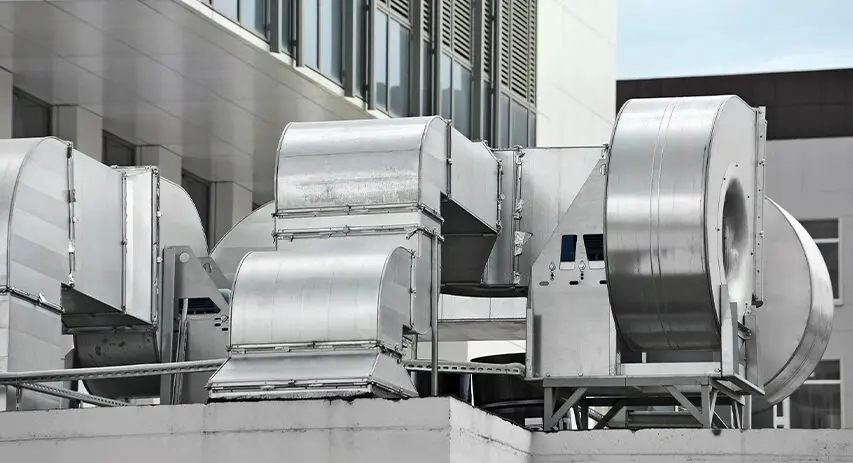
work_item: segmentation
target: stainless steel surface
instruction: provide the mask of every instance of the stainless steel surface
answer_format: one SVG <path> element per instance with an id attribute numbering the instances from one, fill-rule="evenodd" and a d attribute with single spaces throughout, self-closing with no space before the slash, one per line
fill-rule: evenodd
<path id="1" fill-rule="evenodd" d="M 754 216 L 754 190 L 757 145 L 756 112 L 736 96 L 631 100 L 624 105 L 618 117 L 610 148 L 605 219 L 607 272 L 612 310 L 621 336 L 631 350 L 692 349 L 713 349 L 719 347 L 720 285 L 728 284 L 730 300 L 739 303 L 739 314 L 750 304 L 753 288 Z"/>
<path id="2" fill-rule="evenodd" d="M 604 155 L 605 149 L 601 146 L 593 147 L 563 148 L 523 148 L 521 187 L 520 232 L 530 234 L 519 256 L 520 285 L 530 285 L 530 272 L 566 211 L 572 204 L 583 186 Z"/>
<path id="3" fill-rule="evenodd" d="M 60 283 L 68 280 L 69 260 L 68 180 L 67 174 L 66 144 L 55 138 L 0 140 L 0 171 L 4 179 L 0 196 L 0 239 L 3 243 L 2 266 L 5 286 L 36 297 L 57 308 L 60 303 Z"/>
<path id="4" fill-rule="evenodd" d="M 605 176 L 602 168 L 606 161 L 600 158 L 597 164 L 545 244 L 532 269 L 529 302 L 532 312 L 528 320 L 529 335 L 527 339 L 528 369 L 528 379 L 564 376 L 608 376 L 616 373 L 616 338 L 608 303 L 607 288 L 601 244 Z"/>
<path id="5" fill-rule="evenodd" d="M 220 239 L 210 254 L 214 259 L 227 280 L 232 283 L 238 267 L 244 256 L 251 251 L 270 251 L 276 249 L 272 235 L 274 227 L 273 215 L 275 211 L 275 202 L 271 201 L 258 208 L 239 222 Z"/>
<path id="6" fill-rule="evenodd" d="M 161 212 L 160 225 L 160 245 L 161 249 L 171 246 L 189 246 L 196 257 L 200 258 L 208 256 L 208 250 L 207 241 L 198 211 L 188 193 L 180 186 L 168 179 L 160 177 L 160 208 Z"/>
<path id="7" fill-rule="evenodd" d="M 526 336 L 526 309 L 527 299 L 519 297 L 511 298 L 495 298 L 458 296 L 442 294 L 440 299 L 439 322 L 439 341 L 481 341 L 502 340 L 515 341 L 524 340 Z M 420 340 L 431 339 L 431 336 L 421 335 Z"/>
<path id="8" fill-rule="evenodd" d="M 94 299 L 107 306 L 103 311 L 121 311 L 124 304 L 122 290 L 123 246 L 124 214 L 122 173 L 106 166 L 86 155 L 75 151 L 71 161 L 74 170 L 75 210 L 75 255 L 74 290 Z"/>
<path id="9" fill-rule="evenodd" d="M 834 306 L 831 284 L 825 263 L 815 243 L 798 221 L 771 199 L 766 197 L 764 207 L 765 280 L 764 284 L 765 304 L 757 310 L 757 322 L 760 330 L 759 341 L 759 365 L 764 373 L 766 397 L 754 404 L 757 409 L 778 403 L 796 390 L 814 370 L 825 352 L 831 335 Z"/>
<path id="10" fill-rule="evenodd" d="M 286 248 L 277 252 L 256 252 L 248 254 L 241 264 L 235 283 L 232 299 L 231 346 L 274 344 L 376 340 L 393 350 L 401 350 L 403 330 L 408 323 L 410 310 L 409 279 L 412 262 L 411 254 L 401 247 L 387 252 L 379 241 L 380 249 L 371 249 L 369 237 L 326 240 L 298 240 L 288 243 Z"/>
<path id="11" fill-rule="evenodd" d="M 0 372 L 62 367 L 69 347 L 67 340 L 62 338 L 59 309 L 61 283 L 69 281 L 72 261 L 69 253 L 72 234 L 69 219 L 69 183 L 67 152 L 67 144 L 54 138 L 5 140 L 0 141 L 0 218 L 0 325 Z M 20 392 L 20 400 L 16 400 L 17 393 L 0 386 L 0 410 L 55 408 L 59 405 L 58 399 L 31 392 Z"/>
<path id="12" fill-rule="evenodd" d="M 160 213 L 159 188 L 159 176 L 151 168 L 124 168 L 126 235 L 125 289 L 124 312 L 142 321 L 155 322 L 159 312 L 157 262 L 160 257 L 159 239 L 160 235 L 159 217 Z"/>
<path id="13" fill-rule="evenodd" d="M 438 116 L 382 120 L 292 123 L 283 131 L 279 146 L 276 185 L 276 230 L 302 230 L 295 218 L 318 216 L 310 221 L 310 228 L 323 228 L 324 224 L 337 227 L 377 224 L 377 213 L 392 214 L 387 220 L 395 220 L 394 211 L 401 213 L 419 211 L 428 216 L 440 216 L 445 219 L 442 225 L 444 266 L 442 274 L 444 283 L 479 283 L 497 234 L 498 220 L 498 161 L 483 144 L 468 141 Z"/>
<path id="14" fill-rule="evenodd" d="M 230 355 L 228 361 L 212 376 L 208 386 L 212 400 L 230 400 L 284 398 L 304 399 L 309 398 L 374 396 L 383 397 L 417 397 L 417 392 L 406 370 L 401 367 L 399 360 L 377 349 L 341 349 L 333 351 L 328 349 L 313 349 L 307 351 L 283 353 L 268 352 L 264 354 L 240 355 Z"/>

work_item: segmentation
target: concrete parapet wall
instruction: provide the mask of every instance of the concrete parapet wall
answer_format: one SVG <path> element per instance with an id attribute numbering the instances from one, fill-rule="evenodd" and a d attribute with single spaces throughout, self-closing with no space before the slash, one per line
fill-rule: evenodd
<path id="1" fill-rule="evenodd" d="M 776 462 L 853 461 L 853 430 L 762 430 L 750 431 L 666 430 L 533 433 L 449 398 L 432 398 L 400 401 L 383 400 L 263 402 L 173 406 L 145 406 L 105 409 L 88 409 L 0 413 L 0 461 L 42 462 L 47 461 L 98 463 L 163 463 L 167 462 L 198 463 L 286 462 L 409 463 L 472 462 L 476 463 L 625 462 Z"/>

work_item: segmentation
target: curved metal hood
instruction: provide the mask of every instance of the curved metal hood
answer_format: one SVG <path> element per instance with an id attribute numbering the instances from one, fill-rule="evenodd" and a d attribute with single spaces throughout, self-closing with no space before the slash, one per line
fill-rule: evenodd
<path id="1" fill-rule="evenodd" d="M 605 218 L 607 277 L 613 314 L 622 338 L 633 351 L 714 349 L 719 345 L 720 287 L 727 286 L 730 300 L 739 304 L 739 314 L 751 303 L 754 286 L 755 217 L 756 199 L 764 195 L 756 193 L 757 112 L 736 96 L 630 100 L 621 109 L 613 134 L 607 171 Z"/>

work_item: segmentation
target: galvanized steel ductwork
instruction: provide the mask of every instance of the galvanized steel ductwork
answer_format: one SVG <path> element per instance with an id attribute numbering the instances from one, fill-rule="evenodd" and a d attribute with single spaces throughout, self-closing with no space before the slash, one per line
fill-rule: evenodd
<path id="1" fill-rule="evenodd" d="M 276 251 L 248 253 L 235 275 L 230 360 L 209 382 L 212 399 L 357 395 L 408 396 L 417 394 L 399 362 L 412 335 L 427 332 L 442 283 L 479 282 L 499 229 L 499 162 L 483 144 L 470 142 L 438 117 L 290 124 L 283 132 L 278 154 L 273 235 Z M 281 382 L 264 382 L 255 373 L 261 361 L 280 373 Z M 289 374 L 311 383 L 310 391 L 299 381 L 285 381 Z M 235 249 L 260 243 L 229 243 Z M 364 370 L 352 371 L 359 364 Z M 369 357 L 375 361 L 355 360 Z"/>

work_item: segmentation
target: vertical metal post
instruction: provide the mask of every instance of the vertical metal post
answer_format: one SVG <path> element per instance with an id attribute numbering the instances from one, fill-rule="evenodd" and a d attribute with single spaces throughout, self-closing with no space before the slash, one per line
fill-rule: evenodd
<path id="1" fill-rule="evenodd" d="M 503 87 L 501 80 L 501 57 L 504 44 L 504 40 L 502 28 L 503 21 L 507 19 L 503 17 L 501 5 L 502 0 L 493 0 L 492 5 L 492 16 L 494 19 L 492 26 L 493 30 L 493 38 L 492 49 L 488 51 L 492 54 L 492 129 L 492 136 L 496 143 L 501 140 L 502 135 L 500 131 L 503 116 L 500 104 L 500 97 L 502 93 Z"/>
<path id="2" fill-rule="evenodd" d="M 409 100 L 409 114 L 412 116 L 424 115 L 423 100 L 422 95 L 424 91 L 424 85 L 430 84 L 424 81 L 423 57 L 424 51 L 423 44 L 425 40 L 423 14 L 424 16 L 424 2 L 428 0 L 413 0 L 410 8 L 411 10 L 412 39 L 410 45 L 410 70 L 411 74 L 409 78 L 410 85 Z"/>
<path id="3" fill-rule="evenodd" d="M 283 0 L 269 0 L 268 30 L 270 51 L 274 53 L 281 53 L 283 40 L 282 33 L 282 16 Z"/>
<path id="4" fill-rule="evenodd" d="M 711 428 L 714 414 L 712 407 L 711 392 L 711 386 L 706 384 L 701 386 L 700 396 L 701 394 L 701 412 L 702 420 L 701 424 L 703 428 Z"/>
<path id="5" fill-rule="evenodd" d="M 742 409 L 741 418 L 741 430 L 748 430 L 752 428 L 752 403 L 753 399 L 752 395 L 746 395 L 744 398 L 744 404 Z"/>
<path id="6" fill-rule="evenodd" d="M 18 411 L 22 410 L 23 398 L 22 396 L 23 390 L 21 387 L 15 387 L 15 410 Z"/>
<path id="7" fill-rule="evenodd" d="M 738 363 L 737 354 L 739 350 L 738 345 L 739 340 L 738 335 L 737 306 L 737 302 L 730 301 L 728 287 L 725 283 L 720 286 L 721 330 L 721 372 L 722 376 L 731 376 L 737 374 L 738 370 Z"/>
<path id="8" fill-rule="evenodd" d="M 471 114 L 473 131 L 471 135 L 473 139 L 483 139 L 484 132 L 483 125 L 483 96 L 485 76 L 485 54 L 491 52 L 484 49 L 485 23 L 488 19 L 485 7 L 485 0 L 479 0 L 474 3 L 473 22 L 474 47 L 473 60 L 473 77 L 472 108 Z"/>
<path id="9" fill-rule="evenodd" d="M 162 287 L 160 308 L 161 312 L 159 325 L 160 345 L 160 355 L 162 363 L 171 362 L 173 353 L 173 337 L 175 313 L 177 306 L 177 291 L 176 287 L 178 258 L 177 257 L 176 248 L 168 247 L 163 252 Z M 172 394 L 173 374 L 163 374 L 160 380 L 160 404 L 173 404 Z"/>
<path id="10" fill-rule="evenodd" d="M 549 431 L 553 426 L 553 419 L 555 403 L 555 399 L 554 388 L 548 387 L 544 387 L 543 414 L 543 431 Z"/>
<path id="11" fill-rule="evenodd" d="M 295 46 L 292 48 L 296 66 L 300 67 L 305 65 L 305 55 L 304 46 L 305 42 L 303 32 L 307 29 L 312 29 L 316 32 L 317 24 L 307 26 L 303 24 L 302 15 L 302 4 L 304 0 L 293 1 L 293 8 L 292 12 L 293 16 L 292 27 L 292 34 L 297 38 Z"/>
<path id="12" fill-rule="evenodd" d="M 367 105 L 368 110 L 376 109 L 376 95 L 377 91 L 375 69 L 375 54 L 376 16 L 376 0 L 366 0 L 367 4 L 366 9 L 365 28 L 366 50 L 365 57 L 366 75 L 368 83 L 365 98 Z"/>
<path id="13" fill-rule="evenodd" d="M 432 258 L 432 289 L 431 320 L 431 396 L 438 396 L 439 392 L 438 371 L 438 341 L 438 318 L 440 294 L 440 264 L 441 266 L 440 239 L 439 232 L 433 235 Z"/>
<path id="14" fill-rule="evenodd" d="M 357 32 L 357 16 L 359 13 L 359 8 L 360 0 L 344 0 L 343 25 L 343 42 L 342 46 L 344 63 L 343 64 L 343 84 L 345 96 L 351 97 L 356 95 L 358 82 L 356 68 L 358 65 L 357 55 L 359 46 Z"/>
<path id="15" fill-rule="evenodd" d="M 431 80 L 433 103 L 433 114 L 442 114 L 441 69 L 442 41 L 443 40 L 442 27 L 442 18 L 443 0 L 431 0 L 432 10 L 431 24 L 432 30 L 430 31 L 432 41 L 431 45 L 432 53 L 432 67 Z"/>

